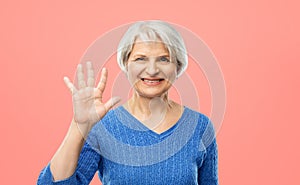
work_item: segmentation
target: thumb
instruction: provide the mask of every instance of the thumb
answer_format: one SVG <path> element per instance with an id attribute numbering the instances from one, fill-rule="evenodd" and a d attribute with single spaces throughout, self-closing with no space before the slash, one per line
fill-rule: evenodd
<path id="1" fill-rule="evenodd" d="M 121 101 L 121 98 L 117 96 L 118 97 L 114 97 L 110 98 L 104 105 L 107 112 L 108 111 L 115 105 Z"/>

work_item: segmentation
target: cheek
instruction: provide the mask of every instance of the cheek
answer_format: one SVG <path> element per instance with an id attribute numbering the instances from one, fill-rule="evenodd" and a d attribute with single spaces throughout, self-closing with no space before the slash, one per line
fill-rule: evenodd
<path id="1" fill-rule="evenodd" d="M 172 83 L 174 82 L 177 76 L 177 70 L 175 66 L 174 68 L 166 70 L 165 71 L 165 75 L 168 80 Z"/>
<path id="2" fill-rule="evenodd" d="M 177 72 L 172 72 L 174 73 L 171 73 L 168 79 L 169 79 L 169 82 L 173 84 L 175 82 L 177 74 Z"/>
<path id="3" fill-rule="evenodd" d="M 128 64 L 127 69 L 127 70 L 126 74 L 129 81 L 132 85 L 136 82 L 139 78 L 138 78 L 141 71 L 140 67 L 135 65 L 131 63 L 132 64 Z"/>

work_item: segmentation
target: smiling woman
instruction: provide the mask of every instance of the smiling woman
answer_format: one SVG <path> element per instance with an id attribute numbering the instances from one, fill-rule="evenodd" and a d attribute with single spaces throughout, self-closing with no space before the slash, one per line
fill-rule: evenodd
<path id="1" fill-rule="evenodd" d="M 66 76 L 65 81 L 72 93 L 74 115 L 70 127 L 64 141 L 48 165 L 44 168 L 39 177 L 38 184 L 89 184 L 97 169 L 103 185 L 110 184 L 141 184 L 145 185 L 160 184 L 197 184 L 214 185 L 218 184 L 217 159 L 218 161 L 217 147 L 214 130 L 211 122 L 206 116 L 168 98 L 168 92 L 174 82 L 185 70 L 187 66 L 187 54 L 183 40 L 178 32 L 167 23 L 160 21 L 147 21 L 134 23 L 125 34 L 120 42 L 117 55 L 118 63 L 126 75 L 134 90 L 131 98 L 122 105 L 115 109 L 111 109 L 120 99 L 115 97 L 106 102 L 101 101 L 106 84 L 108 74 L 106 69 L 102 70 L 100 83 L 94 88 L 94 71 L 90 62 L 86 63 L 87 79 L 84 79 L 84 73 L 82 65 L 78 65 L 77 72 L 78 88 L 71 82 Z"/>
<path id="2" fill-rule="evenodd" d="M 136 93 L 134 95 L 144 96 L 149 98 L 167 96 L 166 94 L 168 90 L 171 86 L 175 79 L 177 75 L 177 68 L 176 63 L 170 61 L 169 57 L 169 53 L 162 42 L 144 42 L 138 41 L 134 45 L 128 60 L 127 65 L 127 70 L 128 78 L 130 82 L 134 87 Z"/>
<path id="3" fill-rule="evenodd" d="M 175 62 L 171 62 L 170 59 L 168 50 L 162 42 L 152 41 L 142 41 L 138 38 L 130 53 L 127 63 L 127 75 L 129 81 L 134 88 L 134 93 L 132 97 L 124 106 L 130 112 L 143 122 L 150 122 L 145 126 L 154 125 L 160 126 L 156 128 L 151 127 L 152 131 L 155 128 L 157 132 L 161 132 L 171 127 L 180 118 L 182 109 L 183 107 L 172 101 L 168 100 L 168 91 L 177 77 L 177 66 Z M 151 101 L 152 108 L 148 109 Z M 159 114 L 164 111 L 163 116 Z M 171 119 L 174 121 L 167 121 L 167 119 Z M 162 117 L 164 117 L 164 121 Z"/>

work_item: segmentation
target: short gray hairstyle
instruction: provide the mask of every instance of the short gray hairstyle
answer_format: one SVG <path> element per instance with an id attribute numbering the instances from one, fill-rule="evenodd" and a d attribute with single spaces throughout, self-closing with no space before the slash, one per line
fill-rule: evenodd
<path id="1" fill-rule="evenodd" d="M 126 71 L 127 62 L 133 48 L 134 42 L 135 44 L 136 39 L 140 39 L 143 41 L 158 41 L 163 42 L 169 53 L 172 61 L 176 61 L 177 67 L 177 77 L 181 75 L 186 69 L 188 64 L 188 58 L 186 48 L 183 40 L 180 34 L 169 24 L 163 21 L 157 20 L 151 20 L 149 21 L 139 21 L 130 26 L 127 31 L 123 36 L 118 46 L 117 55 L 117 60 L 120 67 L 123 71 Z"/>

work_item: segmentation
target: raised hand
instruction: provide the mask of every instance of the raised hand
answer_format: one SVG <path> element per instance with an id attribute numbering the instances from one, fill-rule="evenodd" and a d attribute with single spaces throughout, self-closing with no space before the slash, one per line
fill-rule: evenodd
<path id="1" fill-rule="evenodd" d="M 81 130 L 82 134 L 86 135 L 95 123 L 99 121 L 112 107 L 120 101 L 120 97 L 114 97 L 106 102 L 102 102 L 102 96 L 105 89 L 108 74 L 107 69 L 103 68 L 101 74 L 101 78 L 96 88 L 94 87 L 95 81 L 94 71 L 91 62 L 87 62 L 86 65 L 87 74 L 87 78 L 85 81 L 84 74 L 82 64 L 78 64 L 76 73 L 78 84 L 77 89 L 71 81 L 70 81 L 68 77 L 64 77 L 64 81 L 65 83 L 72 93 L 73 107 L 74 114 L 73 119 L 78 125 L 79 129 Z"/>

